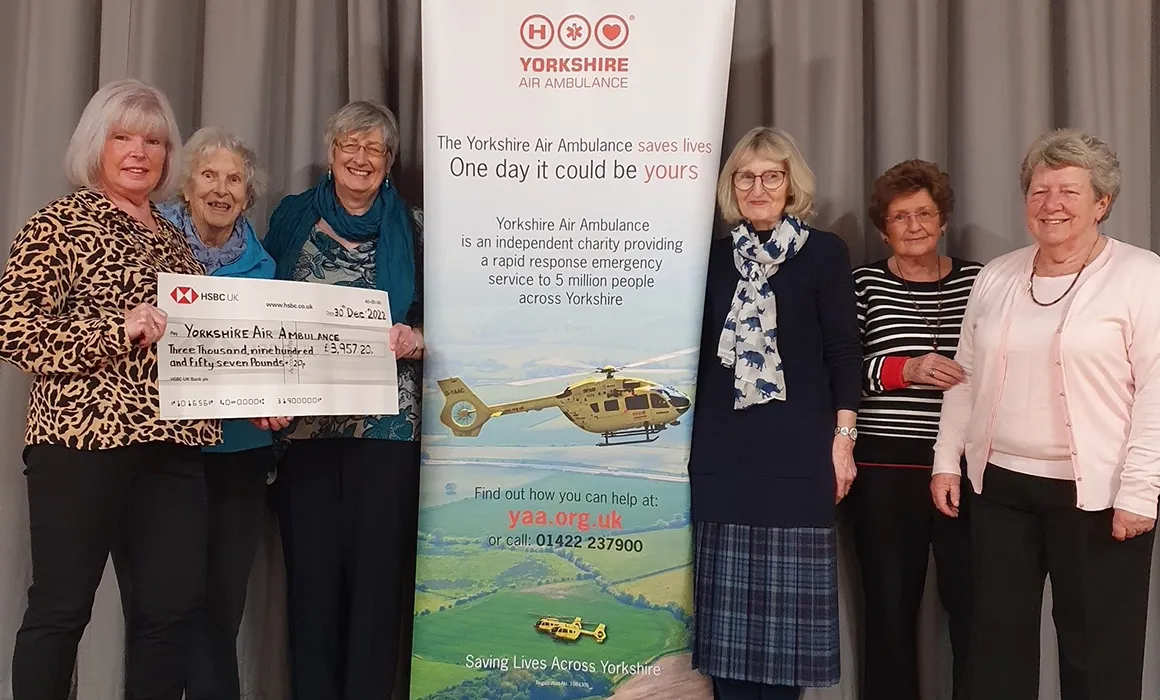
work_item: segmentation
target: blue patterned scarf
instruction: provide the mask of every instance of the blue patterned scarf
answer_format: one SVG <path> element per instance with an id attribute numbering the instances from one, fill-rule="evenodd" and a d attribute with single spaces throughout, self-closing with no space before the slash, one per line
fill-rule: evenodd
<path id="1" fill-rule="evenodd" d="M 775 399 L 785 401 L 786 395 L 781 359 L 777 344 L 777 323 L 776 300 L 768 279 L 778 271 L 779 266 L 796 255 L 808 239 L 808 230 L 798 219 L 787 215 L 772 232 L 768 241 L 763 244 L 752 227 L 744 223 L 732 231 L 734 264 L 741 275 L 732 304 L 720 337 L 718 355 L 724 367 L 734 368 L 734 409 L 739 410 Z"/>
<path id="2" fill-rule="evenodd" d="M 179 200 L 158 205 L 158 209 L 166 218 L 183 232 L 190 248 L 199 262 L 204 266 L 206 274 L 212 275 L 217 269 L 233 264 L 241 258 L 249 238 L 247 230 L 251 225 L 245 216 L 239 215 L 227 240 L 219 247 L 214 248 L 206 245 L 197 232 L 188 205 Z"/>

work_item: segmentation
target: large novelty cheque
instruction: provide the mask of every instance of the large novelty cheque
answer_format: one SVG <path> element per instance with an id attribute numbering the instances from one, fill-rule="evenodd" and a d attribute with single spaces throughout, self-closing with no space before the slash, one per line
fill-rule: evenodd
<path id="1" fill-rule="evenodd" d="M 387 295 L 383 291 L 299 282 L 181 275 L 160 273 L 158 307 L 168 315 L 166 334 L 157 344 L 161 419 L 233 418 L 316 415 L 381 415 L 398 413 L 397 366 L 389 348 L 390 312 Z"/>

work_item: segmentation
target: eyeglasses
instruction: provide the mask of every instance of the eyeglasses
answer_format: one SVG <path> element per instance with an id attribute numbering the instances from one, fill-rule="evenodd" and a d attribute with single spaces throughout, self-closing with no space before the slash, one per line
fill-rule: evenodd
<path id="1" fill-rule="evenodd" d="M 365 150 L 368 156 L 379 158 L 385 156 L 390 150 L 378 143 L 362 144 L 355 142 L 343 142 L 337 144 L 340 151 L 347 154 L 355 154 L 360 150 Z"/>
<path id="2" fill-rule="evenodd" d="M 751 189 L 759 177 L 763 186 L 767 190 L 776 190 L 784 184 L 786 177 L 786 172 L 777 170 L 763 172 L 759 174 L 743 171 L 735 172 L 733 176 L 733 183 L 739 190 L 747 190 Z"/>
<path id="3" fill-rule="evenodd" d="M 896 214 L 886 219 L 886 224 L 891 227 L 901 228 L 907 226 L 911 218 L 916 219 L 920 226 L 926 226 L 939 218 L 939 211 L 935 210 L 923 210 L 914 213 L 902 212 Z"/>

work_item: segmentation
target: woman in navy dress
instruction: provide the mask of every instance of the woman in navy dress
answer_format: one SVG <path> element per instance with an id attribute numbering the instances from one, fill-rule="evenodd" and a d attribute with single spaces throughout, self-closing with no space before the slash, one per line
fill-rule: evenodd
<path id="1" fill-rule="evenodd" d="M 759 127 L 744 135 L 727 160 L 718 183 L 718 205 L 732 232 L 711 244 L 689 473 L 695 534 L 695 667 L 712 678 L 716 699 L 797 700 L 803 687 L 836 686 L 840 677 L 835 508 L 854 482 L 855 419 L 861 391 L 861 352 L 849 253 L 841 238 L 806 224 L 813 212 L 815 178 L 791 136 L 777 128 Z"/>

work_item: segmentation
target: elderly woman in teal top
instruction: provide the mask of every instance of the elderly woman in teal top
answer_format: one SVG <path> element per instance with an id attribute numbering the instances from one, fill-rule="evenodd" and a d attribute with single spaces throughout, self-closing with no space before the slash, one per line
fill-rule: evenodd
<path id="1" fill-rule="evenodd" d="M 271 433 L 245 420 L 223 420 L 223 443 L 202 449 L 208 504 L 208 536 L 206 597 L 196 623 L 186 683 L 186 700 L 238 700 L 240 695 L 236 640 L 243 613 L 249 576 L 263 521 L 268 473 L 273 469 L 275 459 Z M 157 206 L 162 215 L 183 232 L 190 248 L 208 275 L 273 279 L 275 263 L 261 245 L 245 213 L 264 192 L 266 179 L 251 148 L 221 127 L 207 126 L 194 133 L 183 147 L 183 182 L 177 199 Z M 131 597 L 125 557 L 114 554 L 124 602 Z"/>
<path id="2" fill-rule="evenodd" d="M 391 697 L 399 651 L 400 623 L 410 603 L 406 581 L 415 546 L 418 488 L 421 359 L 424 348 L 421 327 L 421 213 L 404 201 L 388 178 L 399 144 L 398 123 L 389 109 L 372 101 L 350 102 L 328 120 L 325 138 L 330 171 L 313 189 L 284 198 L 274 212 L 264 244 L 276 262 L 278 279 L 379 289 L 388 293 L 393 326 L 389 341 L 398 363 L 399 415 L 303 417 L 288 421 L 271 417 L 266 423 L 289 439 L 274 490 L 287 571 L 292 699 L 297 700 L 355 700 Z"/>

